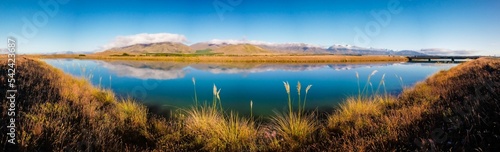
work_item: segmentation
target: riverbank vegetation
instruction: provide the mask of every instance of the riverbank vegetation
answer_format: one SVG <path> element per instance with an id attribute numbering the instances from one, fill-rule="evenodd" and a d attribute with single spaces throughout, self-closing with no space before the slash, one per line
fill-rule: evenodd
<path id="1" fill-rule="evenodd" d="M 358 96 L 350 97 L 334 111 L 326 113 L 303 111 L 304 106 L 307 102 L 307 93 L 314 90 L 314 86 L 302 87 L 300 83 L 292 83 L 284 82 L 284 95 L 288 96 L 288 101 L 278 101 L 289 107 L 284 111 L 278 111 L 270 118 L 241 117 L 235 112 L 225 110 L 221 105 L 220 89 L 214 85 L 212 102 L 199 102 L 195 94 L 195 106 L 189 109 L 180 109 L 167 118 L 150 113 L 146 107 L 131 99 L 117 97 L 111 91 L 93 86 L 83 78 L 75 78 L 36 59 L 18 58 L 17 63 L 18 96 L 17 100 L 20 114 L 18 118 L 18 145 L 21 151 L 66 151 L 70 150 L 89 151 L 393 151 L 425 150 L 491 151 L 499 148 L 500 136 L 499 123 L 500 59 L 483 59 L 464 63 L 449 70 L 440 72 L 417 84 L 411 88 L 407 88 L 398 96 L 387 95 L 384 91 L 384 77 L 379 83 L 378 95 L 371 96 L 365 95 L 364 83 L 359 85 Z M 2 128 L 6 123 L 6 99 L 2 99 Z M 6 64 L 1 62 L 0 81 L 6 82 Z M 0 152 L 4 150 L 6 143 L 6 135 L 1 133 Z M 2 83 L 0 96 L 5 96 L 7 85 Z M 193 78 L 194 91 L 196 95 L 196 80 Z M 248 106 L 253 107 L 250 100 Z"/>

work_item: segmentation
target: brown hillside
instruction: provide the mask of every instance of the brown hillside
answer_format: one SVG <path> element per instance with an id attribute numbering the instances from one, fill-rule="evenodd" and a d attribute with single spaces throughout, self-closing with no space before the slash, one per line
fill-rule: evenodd
<path id="1" fill-rule="evenodd" d="M 272 54 L 271 52 L 260 47 L 248 44 L 241 44 L 237 45 L 231 45 L 218 48 L 213 51 L 215 53 L 222 53 L 225 55 L 261 55 Z"/>
<path id="2" fill-rule="evenodd" d="M 143 44 L 138 44 L 124 47 L 120 48 L 115 48 L 107 50 L 103 52 L 96 53 L 96 54 L 107 55 L 120 55 L 124 53 L 126 53 L 132 55 L 136 55 L 146 53 L 192 53 L 195 51 L 192 51 L 190 47 L 180 43 L 164 42 L 163 43 Z"/>

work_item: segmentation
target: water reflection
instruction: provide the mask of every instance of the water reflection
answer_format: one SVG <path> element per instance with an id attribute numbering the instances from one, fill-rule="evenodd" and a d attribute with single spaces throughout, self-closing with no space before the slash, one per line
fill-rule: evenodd
<path id="1" fill-rule="evenodd" d="M 189 71 L 183 68 L 172 67 L 162 68 L 148 68 L 152 66 L 137 64 L 129 64 L 121 62 L 109 62 L 99 61 L 99 64 L 104 68 L 105 68 L 114 73 L 118 76 L 125 77 L 130 77 L 140 79 L 150 79 L 165 80 L 183 78 L 186 74 Z"/>
<path id="2" fill-rule="evenodd" d="M 363 67 L 370 68 L 406 64 L 404 63 L 382 63 L 360 64 L 270 64 L 248 63 L 193 63 L 177 62 L 139 61 L 96 61 L 98 64 L 119 76 L 126 77 L 130 77 L 140 79 L 151 79 L 164 80 L 184 78 L 192 69 L 208 72 L 214 74 L 240 74 L 244 75 L 254 73 L 261 73 L 275 71 L 300 72 L 303 71 L 312 71 L 322 69 L 329 69 L 337 71 L 346 70 L 350 70 Z"/>
<path id="3" fill-rule="evenodd" d="M 283 87 L 283 81 L 288 81 L 295 86 L 298 80 L 304 85 L 309 84 L 313 85 L 308 97 L 306 110 L 329 110 L 350 96 L 355 96 L 358 92 L 358 81 L 363 86 L 373 83 L 373 89 L 369 89 L 368 93 L 378 92 L 377 85 L 385 73 L 383 90 L 391 94 L 399 94 L 404 86 L 411 86 L 438 71 L 448 69 L 457 64 L 413 63 L 391 63 L 319 64 L 280 64 L 258 63 L 198 63 L 151 61 L 125 61 L 79 60 L 47 59 L 47 63 L 77 77 L 87 77 L 91 83 L 97 86 L 112 89 L 119 97 L 131 97 L 147 105 L 154 113 L 167 113 L 178 108 L 190 108 L 194 102 L 192 77 L 196 78 L 197 97 L 201 101 L 209 101 L 213 98 L 212 91 L 213 85 L 216 84 L 218 88 L 222 88 L 221 95 L 223 107 L 229 110 L 234 110 L 241 114 L 249 114 L 249 102 L 253 100 L 254 115 L 271 115 L 273 110 L 281 110 L 286 108 L 287 97 Z M 375 69 L 379 72 L 371 77 L 371 82 L 367 82 L 367 78 Z M 359 79 L 355 76 L 359 72 Z"/>

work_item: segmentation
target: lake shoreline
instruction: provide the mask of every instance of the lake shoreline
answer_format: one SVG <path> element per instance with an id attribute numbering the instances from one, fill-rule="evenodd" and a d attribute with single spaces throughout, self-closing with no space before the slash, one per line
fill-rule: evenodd
<path id="1" fill-rule="evenodd" d="M 20 116 L 22 123 L 19 130 L 26 133 L 21 136 L 20 151 L 42 150 L 58 151 L 66 148 L 95 151 L 112 150 L 123 150 L 140 151 L 144 150 L 177 151 L 205 150 L 210 151 L 312 151 L 332 150 L 347 151 L 368 151 L 406 149 L 413 150 L 423 150 L 431 147 L 443 150 L 452 149 L 472 150 L 478 148 L 485 150 L 499 148 L 493 145 L 500 141 L 495 136 L 499 135 L 499 131 L 494 129 L 494 124 L 500 120 L 494 113 L 500 110 L 495 92 L 499 92 L 500 60 L 483 58 L 461 64 L 449 70 L 439 72 L 411 88 L 407 88 L 397 97 L 388 96 L 356 97 L 347 100 L 341 107 L 320 120 L 316 116 L 306 113 L 286 112 L 271 119 L 271 123 L 260 124 L 253 118 L 243 118 L 217 110 L 217 106 L 208 106 L 184 110 L 168 119 L 162 118 L 148 112 L 144 106 L 128 99 L 117 99 L 111 91 L 93 86 L 86 80 L 75 78 L 43 62 L 19 57 L 18 66 L 20 98 L 31 101 L 19 103 L 20 108 L 28 114 Z M 454 118 L 458 116 L 460 123 L 448 122 L 446 118 Z M 467 131 L 471 126 L 475 126 L 470 135 Z M 48 132 L 59 132 L 65 134 L 55 135 Z M 1 73 L 2 81 L 7 73 Z M 464 99 L 457 103 L 456 98 Z M 464 137 L 467 143 L 461 144 Z M 441 124 L 452 123 L 446 127 Z M 4 144 L 1 140 L 0 150 Z M 8 67 L 3 63 L 1 68 Z M 441 135 L 436 137 L 436 131 Z M 445 134 L 446 139 L 440 138 Z M 4 86 L 1 93 L 5 93 Z M 432 140 L 442 142 L 428 142 Z"/>
<path id="2" fill-rule="evenodd" d="M 254 63 L 337 63 L 376 62 L 405 62 L 409 60 L 405 57 L 401 56 L 375 55 L 358 56 L 340 55 L 265 55 L 243 56 L 165 56 L 161 57 L 141 56 L 115 56 L 93 55 L 91 54 L 89 55 L 26 55 L 27 57 L 38 58 L 43 58 L 47 59 L 52 58 L 60 58 L 83 59 L 113 60 L 141 60 L 164 61 L 189 62 L 231 62 Z"/>

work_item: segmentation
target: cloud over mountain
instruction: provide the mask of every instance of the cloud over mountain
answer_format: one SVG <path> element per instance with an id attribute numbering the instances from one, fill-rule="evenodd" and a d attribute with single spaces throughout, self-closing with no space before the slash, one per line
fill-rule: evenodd
<path id="1" fill-rule="evenodd" d="M 296 46 L 301 45 L 299 46 L 314 47 L 322 47 L 318 45 L 317 45 L 302 43 L 292 43 L 294 42 L 288 43 L 275 43 L 262 41 L 252 40 L 239 40 L 229 39 L 225 40 L 217 39 L 213 39 L 211 40 L 203 43 L 217 44 L 219 45 L 224 44 L 228 44 L 232 45 L 243 44 L 261 45 L 274 46 Z"/>
<path id="2" fill-rule="evenodd" d="M 419 50 L 423 53 L 430 55 L 471 55 L 477 53 L 477 51 L 469 50 L 455 50 L 445 49 L 433 48 L 431 49 L 425 49 Z"/>
<path id="3" fill-rule="evenodd" d="M 152 43 L 169 42 L 182 43 L 187 42 L 187 38 L 183 35 L 167 33 L 156 33 L 154 34 L 143 33 L 139 34 L 126 36 L 119 36 L 107 44 L 103 45 L 100 50 L 105 50 L 113 48 L 122 47 L 128 46 L 136 44 L 148 44 Z"/>
<path id="4" fill-rule="evenodd" d="M 4 48 L 0 48 L 0 54 L 7 54 L 8 53 L 8 49 Z"/>

